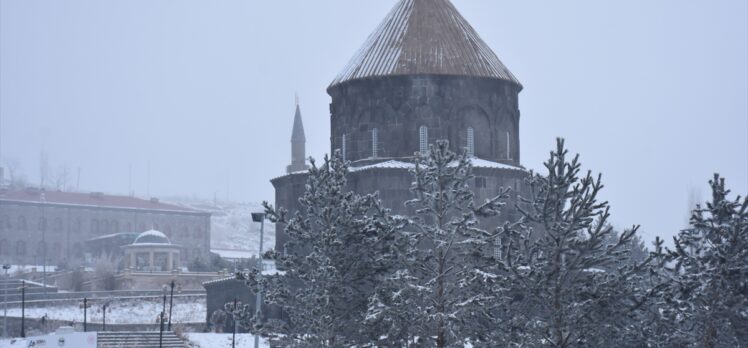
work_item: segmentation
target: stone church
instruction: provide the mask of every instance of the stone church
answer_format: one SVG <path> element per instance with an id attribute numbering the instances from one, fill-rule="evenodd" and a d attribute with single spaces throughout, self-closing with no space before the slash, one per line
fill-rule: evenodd
<path id="1" fill-rule="evenodd" d="M 528 173 L 520 164 L 519 119 L 518 95 L 522 88 L 521 84 L 448 0 L 400 0 L 327 89 L 330 96 L 331 153 L 338 149 L 350 164 L 348 184 L 354 192 L 367 193 L 378 191 L 385 206 L 397 214 L 412 214 L 402 203 L 412 198 L 409 189 L 412 179 L 409 169 L 413 167 L 414 153 L 428 151 L 429 145 L 440 139 L 449 140 L 452 150 L 466 150 L 474 166 L 476 202 L 497 195 L 500 187 L 511 187 L 514 195 L 523 191 L 523 180 Z M 298 197 L 303 193 L 306 176 L 304 145 L 305 139 L 300 110 L 297 105 L 292 135 L 292 162 L 287 168 L 287 174 L 271 181 L 275 188 L 275 205 L 293 212 L 298 209 Z M 287 240 L 282 225 L 278 225 L 276 233 L 276 250 L 281 251 Z M 514 218 L 517 212 L 507 211 L 500 219 Z"/>

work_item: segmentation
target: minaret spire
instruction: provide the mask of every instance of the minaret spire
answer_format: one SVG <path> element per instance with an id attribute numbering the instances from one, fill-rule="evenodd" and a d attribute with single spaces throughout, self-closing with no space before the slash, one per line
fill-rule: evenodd
<path id="1" fill-rule="evenodd" d="M 298 171 L 302 171 L 308 169 L 306 162 L 305 145 L 306 139 L 300 110 L 298 94 L 295 94 L 295 102 L 296 106 L 291 140 L 292 148 L 292 159 L 291 163 L 287 168 L 287 172 L 290 173 Z"/>

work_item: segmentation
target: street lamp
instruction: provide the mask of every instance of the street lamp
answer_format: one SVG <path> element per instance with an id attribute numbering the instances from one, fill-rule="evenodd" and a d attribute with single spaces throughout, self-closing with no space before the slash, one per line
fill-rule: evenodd
<path id="1" fill-rule="evenodd" d="M 87 309 L 89 305 L 86 297 L 84 297 L 83 302 L 80 306 L 83 310 L 83 328 L 84 332 L 87 332 Z"/>
<path id="2" fill-rule="evenodd" d="M 160 314 L 160 325 L 159 344 L 159 348 L 163 347 L 162 346 L 163 338 L 164 324 L 166 308 L 167 291 L 168 289 L 166 285 L 164 285 L 163 290 L 163 306 L 162 311 Z"/>
<path id="3" fill-rule="evenodd" d="M 26 287 L 25 280 L 22 280 L 22 285 L 20 289 L 21 290 L 22 298 L 21 329 L 21 337 L 23 338 L 27 337 L 25 335 L 25 291 Z"/>
<path id="4" fill-rule="evenodd" d="M 4 264 L 2 267 L 5 272 L 4 296 L 4 328 L 3 332 L 4 336 L 10 336 L 8 335 L 7 314 L 7 293 L 9 282 L 8 272 L 11 266 L 8 264 Z"/>
<path id="5" fill-rule="evenodd" d="M 106 332 L 106 313 L 112 301 L 111 297 L 110 299 L 109 299 L 103 303 L 102 307 L 103 321 L 102 331 Z"/>
<path id="6" fill-rule="evenodd" d="M 262 262 L 264 231 L 264 222 L 266 215 L 265 213 L 251 213 L 253 222 L 258 222 L 261 224 L 260 233 L 259 249 L 258 260 L 258 276 L 260 281 L 262 280 L 262 276 L 263 266 Z M 255 319 L 258 320 L 261 307 L 262 297 L 262 288 L 261 284 L 258 288 L 258 291 L 256 295 L 256 304 Z M 259 348 L 259 335 L 255 334 L 254 348 Z"/>
<path id="7" fill-rule="evenodd" d="M 168 331 L 171 331 L 172 314 L 173 304 L 173 298 L 175 285 L 175 281 L 173 279 L 170 284 L 170 293 L 169 310 L 169 314 L 168 319 L 169 317 L 168 326 Z"/>

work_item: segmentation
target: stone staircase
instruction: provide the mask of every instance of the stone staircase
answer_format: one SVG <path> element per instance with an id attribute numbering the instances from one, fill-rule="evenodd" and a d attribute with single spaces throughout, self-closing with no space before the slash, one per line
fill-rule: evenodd
<path id="1" fill-rule="evenodd" d="M 134 347 L 141 348 L 186 348 L 185 344 L 173 331 L 163 331 L 162 346 L 159 346 L 159 331 L 142 331 L 140 332 L 98 332 L 97 336 L 98 348 L 130 348 Z"/>

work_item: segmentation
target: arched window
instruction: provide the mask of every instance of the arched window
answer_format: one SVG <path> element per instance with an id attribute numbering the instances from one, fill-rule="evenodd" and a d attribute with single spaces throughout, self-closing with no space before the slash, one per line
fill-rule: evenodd
<path id="1" fill-rule="evenodd" d="M 25 241 L 17 241 L 16 244 L 16 255 L 19 256 L 25 256 L 26 254 L 26 245 Z"/>
<path id="2" fill-rule="evenodd" d="M 377 156 L 378 158 L 378 130 L 379 129 L 375 128 L 372 131 L 372 157 L 376 158 Z"/>
<path id="3" fill-rule="evenodd" d="M 43 241 L 39 241 L 37 244 L 36 255 L 42 257 L 40 256 L 46 255 L 46 243 Z"/>
<path id="4" fill-rule="evenodd" d="M 428 152 L 428 129 L 427 127 L 422 125 L 419 129 L 419 151 L 423 154 L 424 154 Z"/>
<path id="5" fill-rule="evenodd" d="M 341 148 L 341 154 L 344 161 L 346 160 L 346 139 L 346 134 L 343 134 L 342 136 L 341 143 L 342 141 Z"/>
<path id="6" fill-rule="evenodd" d="M 18 229 L 22 231 L 25 231 L 27 228 L 27 221 L 25 217 L 25 216 L 22 215 L 18 217 Z"/>
<path id="7" fill-rule="evenodd" d="M 472 127 L 468 127 L 467 130 L 467 145 L 466 147 L 468 156 L 474 156 L 475 154 L 475 147 L 474 130 Z"/>

